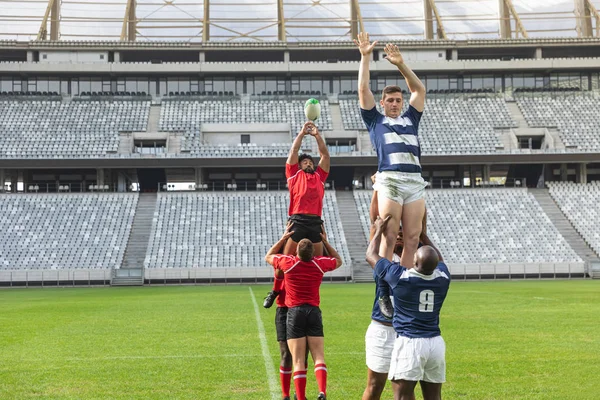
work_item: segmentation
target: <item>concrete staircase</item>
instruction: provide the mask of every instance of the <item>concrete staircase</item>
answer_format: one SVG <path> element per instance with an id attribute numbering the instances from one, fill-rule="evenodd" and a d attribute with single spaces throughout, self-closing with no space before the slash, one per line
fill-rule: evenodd
<path id="1" fill-rule="evenodd" d="M 167 153 L 170 154 L 177 154 L 181 153 L 181 141 L 182 135 L 179 133 L 170 133 L 168 137 L 167 149 Z"/>
<path id="2" fill-rule="evenodd" d="M 147 127 L 146 132 L 159 132 L 159 126 L 160 114 L 161 106 L 159 105 L 151 105 Z"/>
<path id="3" fill-rule="evenodd" d="M 119 133 L 119 141 L 118 154 L 131 154 L 133 150 L 133 134 L 130 132 L 123 132 Z"/>
<path id="4" fill-rule="evenodd" d="M 331 102 L 329 106 L 330 110 L 330 114 L 332 122 L 332 130 L 335 131 L 344 131 L 343 123 L 339 104 L 331 104 Z"/>
<path id="5" fill-rule="evenodd" d="M 598 261 L 598 256 L 589 246 L 579 234 L 549 194 L 548 189 L 527 189 L 533 195 L 541 206 L 544 211 L 549 217 L 552 222 L 574 251 L 586 262 Z"/>
<path id="6" fill-rule="evenodd" d="M 354 282 L 373 282 L 373 273 L 372 269 L 365 260 L 365 256 L 368 243 L 368 238 L 365 237 L 361 221 L 360 220 L 352 191 L 336 191 L 336 196 L 342 224 L 352 262 Z"/>
<path id="7" fill-rule="evenodd" d="M 144 262 L 149 241 L 153 217 L 156 206 L 157 197 L 157 193 L 140 193 L 133 222 L 124 256 L 122 265 L 120 270 L 115 270 L 111 283 L 112 286 L 126 286 L 143 285 L 143 280 Z"/>

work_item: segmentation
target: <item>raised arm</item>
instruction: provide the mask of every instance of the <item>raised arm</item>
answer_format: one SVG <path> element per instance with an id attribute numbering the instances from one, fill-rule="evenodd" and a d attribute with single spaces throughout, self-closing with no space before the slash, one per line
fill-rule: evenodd
<path id="1" fill-rule="evenodd" d="M 336 259 L 336 269 L 340 267 L 341 266 L 343 262 L 341 257 L 338 252 L 334 249 L 328 241 L 325 233 L 321 233 L 321 236 L 323 245 L 329 256 Z"/>
<path id="2" fill-rule="evenodd" d="M 427 235 L 428 234 L 422 233 L 420 237 L 420 242 L 424 245 L 430 246 L 437 252 L 439 259 L 440 262 L 443 262 L 443 258 L 441 253 L 439 250 L 433 243 Z"/>
<path id="3" fill-rule="evenodd" d="M 417 111 L 422 112 L 424 109 L 426 90 L 424 85 L 413 71 L 405 64 L 402 56 L 397 46 L 392 44 L 387 44 L 384 49 L 386 53 L 385 58 L 391 63 L 396 66 L 404 77 L 411 94 L 409 102 Z"/>
<path id="4" fill-rule="evenodd" d="M 285 231 L 281 238 L 269 249 L 265 257 L 265 261 L 274 267 L 274 260 L 275 256 L 282 253 L 284 246 L 288 239 L 294 233 L 291 229 L 292 224 L 288 223 Z"/>
<path id="5" fill-rule="evenodd" d="M 373 225 L 374 231 L 373 238 L 370 242 L 366 254 L 366 260 L 373 269 L 378 261 L 382 258 L 379 254 L 379 250 L 381 242 L 381 239 L 387 225 L 387 223 L 392 216 L 389 215 L 383 220 L 378 216 Z"/>
<path id="6" fill-rule="evenodd" d="M 372 53 L 377 41 L 370 43 L 368 33 L 362 31 L 353 42 L 358 46 L 358 48 L 361 54 L 361 58 L 359 70 L 358 83 L 358 91 L 360 107 L 365 110 L 371 110 L 375 105 L 375 100 L 369 86 L 370 82 L 370 77 L 369 66 Z"/>
<path id="7" fill-rule="evenodd" d="M 320 134 L 316 126 L 313 123 L 312 128 L 309 132 L 316 140 L 320 157 L 319 165 L 324 172 L 329 173 L 330 169 L 330 155 L 326 144 L 323 138 Z"/>
<path id="8" fill-rule="evenodd" d="M 312 122 L 306 122 L 303 126 L 301 130 L 296 137 L 293 142 L 286 162 L 287 164 L 292 165 L 298 164 L 299 161 L 298 156 L 299 151 L 301 147 L 302 141 L 304 137 L 307 133 L 307 128 L 308 124 L 312 124 Z"/>

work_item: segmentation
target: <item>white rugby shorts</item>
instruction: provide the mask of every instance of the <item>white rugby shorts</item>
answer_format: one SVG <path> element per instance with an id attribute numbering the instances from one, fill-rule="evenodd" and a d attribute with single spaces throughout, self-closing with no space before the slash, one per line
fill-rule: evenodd
<path id="1" fill-rule="evenodd" d="M 382 324 L 376 321 L 372 320 L 368 328 L 365 336 L 366 352 L 366 364 L 368 368 L 374 372 L 388 374 L 396 335 L 393 327 Z"/>
<path id="2" fill-rule="evenodd" d="M 445 358 L 445 342 L 441 336 L 430 338 L 410 338 L 399 336 L 395 340 L 388 377 L 389 380 L 423 381 L 433 383 L 441 383 L 445 382 L 445 371 L 446 367 Z"/>
<path id="3" fill-rule="evenodd" d="M 385 197 L 402 205 L 410 203 L 424 198 L 424 190 L 427 185 L 420 173 L 407 173 L 392 171 L 382 171 L 376 173 L 375 182 L 373 189 Z"/>

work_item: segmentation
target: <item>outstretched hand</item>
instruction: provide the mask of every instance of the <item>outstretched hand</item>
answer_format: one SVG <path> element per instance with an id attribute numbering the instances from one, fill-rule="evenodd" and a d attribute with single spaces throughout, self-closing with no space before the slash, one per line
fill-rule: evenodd
<path id="1" fill-rule="evenodd" d="M 393 44 L 388 43 L 385 47 L 384 50 L 386 54 L 384 58 L 394 65 L 398 66 L 404 62 L 403 58 L 397 46 Z"/>
<path id="2" fill-rule="evenodd" d="M 382 219 L 379 215 L 377 218 L 374 222 L 373 225 L 374 225 L 376 234 L 381 233 L 386 227 L 388 222 L 391 218 L 391 215 L 388 214 L 385 218 L 386 219 Z"/>
<path id="3" fill-rule="evenodd" d="M 313 136 L 315 136 L 319 134 L 318 129 L 315 124 L 311 121 L 307 121 L 303 126 L 301 132 L 303 134 L 307 134 Z"/>
<path id="4" fill-rule="evenodd" d="M 375 41 L 370 44 L 369 34 L 365 32 L 360 32 L 357 37 L 358 38 L 353 40 L 357 46 L 362 56 L 367 56 L 371 54 L 375 46 L 379 42 Z"/>
<path id="5" fill-rule="evenodd" d="M 293 224 L 291 221 L 287 223 L 286 228 L 280 240 L 286 240 L 293 235 L 294 231 L 292 230 Z"/>

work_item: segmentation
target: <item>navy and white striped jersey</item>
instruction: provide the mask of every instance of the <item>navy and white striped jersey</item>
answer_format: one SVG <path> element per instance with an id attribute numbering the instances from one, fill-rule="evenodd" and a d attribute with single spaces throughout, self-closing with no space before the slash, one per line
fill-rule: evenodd
<path id="1" fill-rule="evenodd" d="M 418 126 L 423 112 L 418 111 L 410 104 L 408 110 L 403 114 L 396 118 L 387 117 L 381 114 L 375 106 L 370 110 L 361 109 L 361 116 L 369 132 L 371 142 L 376 150 L 378 158 L 378 171 L 396 171 L 408 173 L 421 173 L 421 167 L 420 163 L 421 151 L 418 136 Z"/>
<path id="2" fill-rule="evenodd" d="M 431 275 L 423 275 L 413 269 L 407 269 L 382 257 L 375 266 L 375 273 L 380 279 L 384 279 L 390 286 L 393 292 L 394 308 L 393 326 L 398 335 L 413 338 L 429 338 L 441 335 L 439 324 L 439 315 L 448 291 L 451 278 L 448 268 L 442 261 Z"/>

